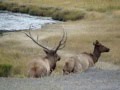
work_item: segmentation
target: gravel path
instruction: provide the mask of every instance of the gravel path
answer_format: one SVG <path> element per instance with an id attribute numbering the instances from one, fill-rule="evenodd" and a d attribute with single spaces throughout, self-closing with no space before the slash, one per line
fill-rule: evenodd
<path id="1" fill-rule="evenodd" d="M 120 90 L 120 70 L 104 70 L 98 69 L 94 67 L 87 71 L 80 74 L 73 74 L 64 76 L 60 75 L 61 76 L 55 76 L 45 77 L 40 79 L 28 78 L 0 78 L 0 90 Z"/>

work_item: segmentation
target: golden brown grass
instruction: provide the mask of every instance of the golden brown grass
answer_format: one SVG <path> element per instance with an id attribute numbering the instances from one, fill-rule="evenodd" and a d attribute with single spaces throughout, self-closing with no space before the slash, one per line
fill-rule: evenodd
<path id="1" fill-rule="evenodd" d="M 100 20 L 90 21 L 86 20 L 86 21 L 72 22 L 74 23 L 70 22 L 69 24 L 66 23 L 65 27 L 64 25 L 66 32 L 67 30 L 68 35 L 68 39 L 66 47 L 67 48 L 63 49 L 69 53 L 74 53 L 78 54 L 76 53 L 86 52 L 84 51 L 88 52 L 92 52 L 93 48 L 93 43 L 95 40 L 99 40 L 102 43 L 110 48 L 112 50 L 109 53 L 103 54 L 101 58 L 100 59 L 100 60 L 107 61 L 111 62 L 115 64 L 120 64 L 120 55 L 119 57 L 120 50 L 117 48 L 120 48 L 119 43 L 120 45 L 120 29 L 119 31 L 120 27 L 119 24 L 120 20 L 118 19 L 103 19 L 105 20 Z M 54 41 L 52 42 L 56 42 L 58 40 L 58 36 L 53 36 L 55 37 L 47 38 L 47 40 L 50 39 Z"/>
<path id="2" fill-rule="evenodd" d="M 43 5 L 41 6 L 49 6 L 60 7 L 70 9 L 80 9 L 91 10 L 89 11 L 93 10 L 98 11 L 103 11 L 101 12 L 111 10 L 120 9 L 120 0 L 10 0 L 10 2 L 15 2 L 21 4 L 30 4 L 39 6 Z"/>
<path id="3" fill-rule="evenodd" d="M 112 17 L 107 16 L 107 18 L 92 20 L 90 19 L 89 18 L 81 21 L 70 22 L 54 24 L 55 25 L 48 25 L 41 30 L 32 31 L 33 36 L 36 37 L 36 35 L 39 35 L 39 38 L 41 43 L 50 47 L 54 47 L 57 43 L 61 36 L 63 31 L 63 27 L 66 32 L 67 32 L 68 38 L 66 46 L 64 49 L 59 51 L 58 54 L 60 54 L 62 58 L 63 59 L 59 62 L 58 63 L 55 73 L 58 74 L 62 72 L 62 68 L 64 64 L 65 55 L 74 54 L 78 54 L 82 52 L 91 52 L 93 51 L 93 47 L 92 43 L 96 40 L 98 40 L 102 43 L 110 48 L 111 50 L 110 52 L 102 55 L 100 59 L 100 61 L 103 61 L 113 63 L 117 65 L 120 65 L 120 55 L 119 57 L 120 52 L 119 47 L 120 49 L 120 24 L 119 26 L 120 21 L 119 17 L 117 17 L 113 15 Z M 32 59 L 40 57 L 41 55 L 44 56 L 44 53 L 41 48 L 34 44 L 29 38 L 25 36 L 25 35 L 22 30 L 21 32 L 14 32 L 4 33 L 3 36 L 0 37 L 0 64 L 12 64 L 14 67 L 13 74 L 16 75 L 20 75 L 18 74 L 25 75 L 27 74 L 27 66 L 28 64 Z"/>
<path id="4" fill-rule="evenodd" d="M 108 17 L 106 18 L 93 20 L 89 19 L 90 18 L 80 21 L 70 22 L 54 24 L 55 25 L 48 25 L 41 30 L 32 31 L 33 36 L 36 37 L 36 35 L 39 35 L 40 41 L 41 43 L 50 47 L 54 47 L 57 43 L 61 36 L 63 31 L 63 27 L 66 32 L 67 32 L 68 38 L 66 46 L 64 49 L 58 52 L 61 55 L 62 59 L 59 63 L 58 61 L 58 66 L 55 72 L 58 72 L 55 74 L 58 74 L 62 72 L 62 68 L 64 64 L 64 61 L 65 55 L 72 54 L 77 54 L 83 52 L 91 52 L 93 51 L 93 47 L 92 43 L 96 40 L 98 40 L 102 43 L 110 48 L 111 50 L 110 52 L 102 55 L 100 59 L 100 61 L 105 61 L 119 65 L 120 65 L 120 55 L 119 57 L 120 52 L 119 47 L 120 49 L 120 24 L 119 26 L 120 21 L 119 17 L 115 17 L 113 14 L 113 17 L 106 16 Z M 44 53 L 41 48 L 36 45 L 27 37 L 25 35 L 22 30 L 22 32 L 14 32 L 4 33 L 3 36 L 0 37 L 0 64 L 12 64 L 14 67 L 13 74 L 18 75 L 16 74 L 21 74 L 26 75 L 27 71 L 27 65 L 31 60 L 35 58 L 40 57 L 40 55 L 44 56 Z"/>

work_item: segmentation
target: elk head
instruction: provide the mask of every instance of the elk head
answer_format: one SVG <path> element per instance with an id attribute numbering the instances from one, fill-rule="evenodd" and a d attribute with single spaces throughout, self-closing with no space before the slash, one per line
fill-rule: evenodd
<path id="1" fill-rule="evenodd" d="M 27 33 L 29 34 L 25 33 L 27 37 L 28 37 L 36 44 L 40 47 L 43 48 L 43 52 L 44 51 L 46 55 L 45 59 L 48 59 L 50 66 L 51 73 L 55 68 L 56 66 L 56 62 L 60 60 L 61 59 L 59 55 L 58 56 L 57 51 L 64 48 L 67 40 L 67 36 L 66 32 L 63 31 L 63 35 L 59 42 L 58 41 L 58 45 L 53 49 L 50 49 L 41 44 L 40 43 L 37 35 L 37 39 L 34 39 L 30 31 L 30 30 L 29 28 L 29 33 Z"/>
<path id="2" fill-rule="evenodd" d="M 98 59 L 101 55 L 101 53 L 108 52 L 110 51 L 110 49 L 103 45 L 97 40 L 92 44 L 94 45 L 94 49 L 92 57 L 95 64 L 98 60 Z"/>
<path id="3" fill-rule="evenodd" d="M 94 48 L 98 50 L 98 52 L 102 53 L 105 52 L 109 52 L 110 50 L 110 49 L 103 45 L 97 40 L 92 44 L 96 47 Z"/>

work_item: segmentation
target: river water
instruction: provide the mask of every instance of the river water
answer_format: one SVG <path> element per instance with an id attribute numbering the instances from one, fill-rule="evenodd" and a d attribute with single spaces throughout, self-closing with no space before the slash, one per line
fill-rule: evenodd
<path id="1" fill-rule="evenodd" d="M 0 11 L 0 31 L 11 31 L 20 30 L 24 30 L 29 29 L 30 26 L 32 26 L 32 28 L 37 29 L 41 28 L 43 25 L 48 24 L 52 24 L 58 22 L 54 20 L 49 17 L 42 17 L 27 15 L 29 14 L 14 13 L 6 11 Z"/>

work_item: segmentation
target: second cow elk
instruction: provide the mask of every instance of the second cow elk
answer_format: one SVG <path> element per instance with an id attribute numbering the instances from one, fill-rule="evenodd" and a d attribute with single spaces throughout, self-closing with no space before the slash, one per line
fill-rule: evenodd
<path id="1" fill-rule="evenodd" d="M 63 32 L 63 36 L 62 37 L 58 43 L 59 44 L 55 47 L 57 48 L 51 49 L 50 49 L 41 44 L 38 39 L 38 37 L 37 35 L 37 39 L 34 39 L 30 31 L 30 29 L 28 34 L 26 33 L 25 33 L 27 37 L 28 37 L 36 44 L 40 47 L 43 48 L 44 52 L 45 52 L 46 56 L 42 58 L 39 58 L 39 60 L 36 60 L 32 62 L 28 72 L 29 77 L 36 77 L 36 78 L 45 76 L 50 75 L 55 68 L 56 66 L 57 61 L 59 61 L 61 59 L 59 55 L 58 56 L 57 51 L 64 48 L 66 43 L 67 37 L 66 32 Z"/>
<path id="2" fill-rule="evenodd" d="M 94 49 L 93 53 L 88 53 L 84 52 L 86 53 L 81 53 L 81 54 L 70 57 L 67 59 L 63 68 L 63 74 L 67 74 L 72 73 L 81 72 L 86 70 L 90 67 L 94 65 L 97 61 L 98 63 L 98 60 L 101 55 L 101 53 L 105 52 L 109 52 L 110 49 L 103 45 L 97 40 L 92 44 L 94 45 Z"/>

